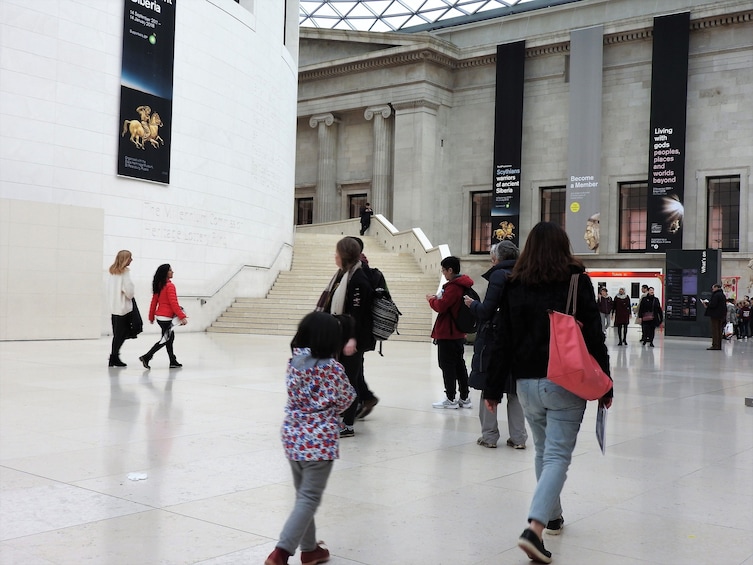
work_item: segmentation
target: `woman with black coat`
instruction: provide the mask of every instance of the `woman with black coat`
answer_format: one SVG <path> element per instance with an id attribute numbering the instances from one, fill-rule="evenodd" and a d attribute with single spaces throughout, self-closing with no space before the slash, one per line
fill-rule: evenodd
<path id="1" fill-rule="evenodd" d="M 360 260 L 361 249 L 357 241 L 351 237 L 345 237 L 338 241 L 335 252 L 335 260 L 338 270 L 320 299 L 317 310 L 325 311 L 337 316 L 341 319 L 347 339 L 339 359 L 353 387 L 358 391 L 363 390 L 363 357 L 364 353 L 375 349 L 376 341 L 373 335 L 373 289 Z M 357 398 L 343 414 L 343 426 L 340 432 L 340 437 L 354 437 L 354 425 L 358 404 Z"/>
<path id="2" fill-rule="evenodd" d="M 563 229 L 549 222 L 541 222 L 532 229 L 505 289 L 500 308 L 499 344 L 501 353 L 484 391 L 485 402 L 490 409 L 494 408 L 508 375 L 516 380 L 517 393 L 534 439 L 537 484 L 528 514 L 528 526 L 519 537 L 518 546 L 534 561 L 550 563 L 552 559 L 542 540 L 542 533 L 560 534 L 564 523 L 560 498 L 586 406 L 586 401 L 547 379 L 547 369 L 549 354 L 549 310 L 565 311 L 571 275 L 578 274 L 577 318 L 581 323 L 586 346 L 604 371 L 609 375 L 609 359 L 591 279 L 585 273 L 583 264 L 572 255 L 569 239 Z M 612 406 L 612 389 L 598 402 L 606 407 Z"/>

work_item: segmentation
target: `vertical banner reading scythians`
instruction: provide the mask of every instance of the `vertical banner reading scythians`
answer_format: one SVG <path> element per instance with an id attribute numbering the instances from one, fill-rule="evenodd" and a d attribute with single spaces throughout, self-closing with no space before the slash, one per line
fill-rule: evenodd
<path id="1" fill-rule="evenodd" d="M 566 229 L 575 253 L 600 253 L 600 208 L 602 108 L 603 30 L 602 25 L 589 28 L 573 31 L 570 37 L 570 81 L 568 155 L 568 181 L 566 187 Z"/>
<path id="2" fill-rule="evenodd" d="M 118 174 L 125 176 L 169 184 L 172 110 L 175 17 L 175 0 L 124 0 L 122 67 L 121 71 L 120 134 L 118 154 Z"/>
<path id="3" fill-rule="evenodd" d="M 682 248 L 682 232 L 684 216 L 684 177 L 689 37 L 689 26 L 690 14 L 688 12 L 654 18 L 651 96 L 649 154 L 649 184 L 647 208 L 647 251 L 658 252 Z"/>
<path id="4" fill-rule="evenodd" d="M 521 173 L 522 129 L 525 41 L 511 43 L 497 46 L 496 75 L 494 157 L 494 171 L 493 175 L 494 201 L 491 212 L 492 216 L 492 244 L 507 239 L 519 245 L 520 189 Z"/>

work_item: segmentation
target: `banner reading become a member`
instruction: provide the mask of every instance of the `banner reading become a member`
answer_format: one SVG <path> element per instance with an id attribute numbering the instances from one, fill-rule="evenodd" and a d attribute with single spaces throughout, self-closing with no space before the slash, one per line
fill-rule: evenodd
<path id="1" fill-rule="evenodd" d="M 175 10 L 176 0 L 124 0 L 123 38 L 118 161 L 117 171 L 119 175 L 169 184 L 173 85 Z"/>
<path id="2" fill-rule="evenodd" d="M 603 27 L 596 27 L 573 31 L 571 35 L 570 79 L 568 166 L 568 179 L 566 191 L 566 228 L 574 253 L 600 253 L 600 208 L 602 109 Z"/>

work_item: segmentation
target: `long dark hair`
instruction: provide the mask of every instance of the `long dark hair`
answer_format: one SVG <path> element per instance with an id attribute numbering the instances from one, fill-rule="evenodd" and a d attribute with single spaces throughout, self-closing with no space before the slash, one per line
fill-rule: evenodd
<path id="1" fill-rule="evenodd" d="M 526 285 L 545 284 L 569 279 L 572 267 L 584 269 L 583 263 L 572 255 L 570 242 L 566 232 L 558 225 L 548 222 L 539 222 L 530 232 L 513 270 L 511 280 L 517 280 Z"/>
<path id="2" fill-rule="evenodd" d="M 336 249 L 341 259 L 342 267 L 343 271 L 348 271 L 360 260 L 361 248 L 356 240 L 352 237 L 345 237 L 338 241 L 336 245 Z"/>
<path id="3" fill-rule="evenodd" d="M 335 358 L 342 347 L 342 334 L 340 321 L 331 314 L 323 312 L 311 312 L 300 321 L 297 332 L 291 342 L 291 348 L 310 348 L 312 357 L 322 359 Z"/>
<path id="4" fill-rule="evenodd" d="M 153 294 L 159 295 L 162 289 L 166 286 L 168 279 L 168 272 L 171 268 L 170 264 L 161 264 L 157 269 L 153 278 L 152 286 Z"/>

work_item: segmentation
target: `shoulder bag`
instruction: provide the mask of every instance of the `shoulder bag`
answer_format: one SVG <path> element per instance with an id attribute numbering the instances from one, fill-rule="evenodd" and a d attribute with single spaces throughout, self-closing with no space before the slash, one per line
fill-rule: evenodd
<path id="1" fill-rule="evenodd" d="M 548 311 L 550 323 L 550 339 L 547 378 L 560 386 L 586 400 L 596 400 L 602 398 L 612 387 L 612 380 L 601 368 L 598 363 L 588 351 L 582 334 L 580 322 L 576 320 L 577 289 L 579 275 L 575 274 L 571 278 L 565 313 L 557 312 L 552 310 Z"/>

